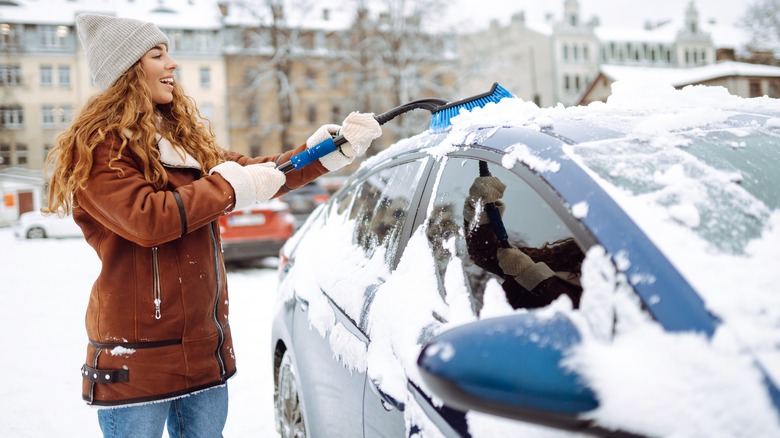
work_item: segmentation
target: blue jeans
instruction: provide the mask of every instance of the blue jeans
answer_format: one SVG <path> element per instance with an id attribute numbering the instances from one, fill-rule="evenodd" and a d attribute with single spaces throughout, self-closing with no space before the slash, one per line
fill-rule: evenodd
<path id="1" fill-rule="evenodd" d="M 168 435 L 172 438 L 210 438 L 221 437 L 226 422 L 228 409 L 228 395 L 227 384 L 188 396 L 168 401 L 126 407 L 102 409 L 98 410 L 98 418 L 101 429 L 105 438 L 161 438 L 167 420 Z"/>

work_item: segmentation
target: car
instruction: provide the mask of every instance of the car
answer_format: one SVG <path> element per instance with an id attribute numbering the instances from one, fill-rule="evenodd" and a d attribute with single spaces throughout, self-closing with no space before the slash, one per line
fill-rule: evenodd
<path id="1" fill-rule="evenodd" d="M 600 436 L 780 436 L 780 155 L 780 101 L 764 97 L 745 99 L 730 95 L 724 88 L 699 86 L 677 90 L 667 84 L 616 82 L 609 100 L 584 106 L 543 108 L 513 97 L 452 115 L 447 129 L 430 129 L 400 141 L 366 161 L 282 248 L 278 270 L 278 309 L 271 329 L 277 427 L 282 436 L 397 437 L 407 436 L 462 437 L 595 435 Z"/>
<path id="2" fill-rule="evenodd" d="M 39 211 L 30 211 L 21 214 L 16 224 L 14 224 L 14 233 L 17 238 L 22 239 L 61 238 L 83 237 L 80 227 L 76 224 L 71 215 L 44 214 Z"/>
<path id="3" fill-rule="evenodd" d="M 281 200 L 287 203 L 290 207 L 292 213 L 295 217 L 298 224 L 302 224 L 316 207 L 327 201 L 330 195 L 328 191 L 318 180 L 314 180 L 298 188 L 287 193 L 281 197 Z"/>
<path id="4" fill-rule="evenodd" d="M 225 263 L 236 264 L 255 262 L 267 257 L 277 257 L 281 248 L 289 237 L 291 237 L 296 226 L 296 221 L 286 203 L 276 199 L 267 202 L 257 203 L 249 207 L 235 210 L 230 213 L 219 218 L 219 223 L 223 255 Z"/>

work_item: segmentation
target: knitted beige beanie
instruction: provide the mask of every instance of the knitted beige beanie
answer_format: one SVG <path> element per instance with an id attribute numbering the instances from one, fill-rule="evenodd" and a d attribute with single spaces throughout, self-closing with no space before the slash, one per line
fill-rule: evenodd
<path id="1" fill-rule="evenodd" d="M 131 19 L 92 14 L 81 14 L 76 18 L 78 34 L 84 48 L 87 62 L 94 84 L 102 90 L 107 89 L 126 71 L 138 61 L 147 51 L 160 44 L 169 45 L 168 38 L 152 23 Z"/>

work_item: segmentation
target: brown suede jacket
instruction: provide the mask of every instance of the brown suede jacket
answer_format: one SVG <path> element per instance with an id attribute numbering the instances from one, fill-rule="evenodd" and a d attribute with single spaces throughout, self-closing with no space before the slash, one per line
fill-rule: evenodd
<path id="1" fill-rule="evenodd" d="M 158 191 L 143 178 L 141 161 L 128 151 L 114 164 L 120 171 L 109 168 L 108 162 L 115 153 L 119 142 L 115 139 L 94 150 L 94 164 L 86 187 L 74 193 L 74 218 L 102 262 L 102 268 L 92 288 L 86 315 L 86 326 L 89 339 L 86 362 L 82 369 L 84 400 L 93 405 L 116 406 L 174 398 L 225 383 L 236 371 L 228 314 L 228 292 L 217 219 L 233 209 L 235 197 L 232 186 L 218 173 L 204 176 L 198 163 L 189 155 L 184 159 L 160 146 L 162 159 L 169 178 L 168 186 Z M 288 174 L 286 184 L 275 196 L 301 186 L 328 171 L 318 161 Z M 287 162 L 290 156 L 305 150 L 305 144 L 282 155 L 250 158 L 229 151 L 226 158 L 242 165 L 271 161 Z"/>

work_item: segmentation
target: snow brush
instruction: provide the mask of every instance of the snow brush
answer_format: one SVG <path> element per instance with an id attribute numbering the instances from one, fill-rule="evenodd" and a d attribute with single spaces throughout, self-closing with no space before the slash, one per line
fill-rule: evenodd
<path id="1" fill-rule="evenodd" d="M 396 107 L 375 117 L 378 123 L 382 125 L 402 114 L 415 109 L 424 109 L 431 112 L 432 116 L 429 129 L 434 132 L 443 132 L 451 126 L 450 119 L 459 114 L 461 109 L 470 110 L 484 106 L 491 102 L 496 103 L 505 97 L 516 97 L 496 82 L 488 92 L 459 100 L 451 103 L 443 99 L 437 98 L 425 98 L 412 101 Z M 286 174 L 292 170 L 299 169 L 324 156 L 339 149 L 341 145 L 347 142 L 342 134 L 334 138 L 326 140 L 291 157 L 289 161 L 278 166 L 277 169 Z"/>

